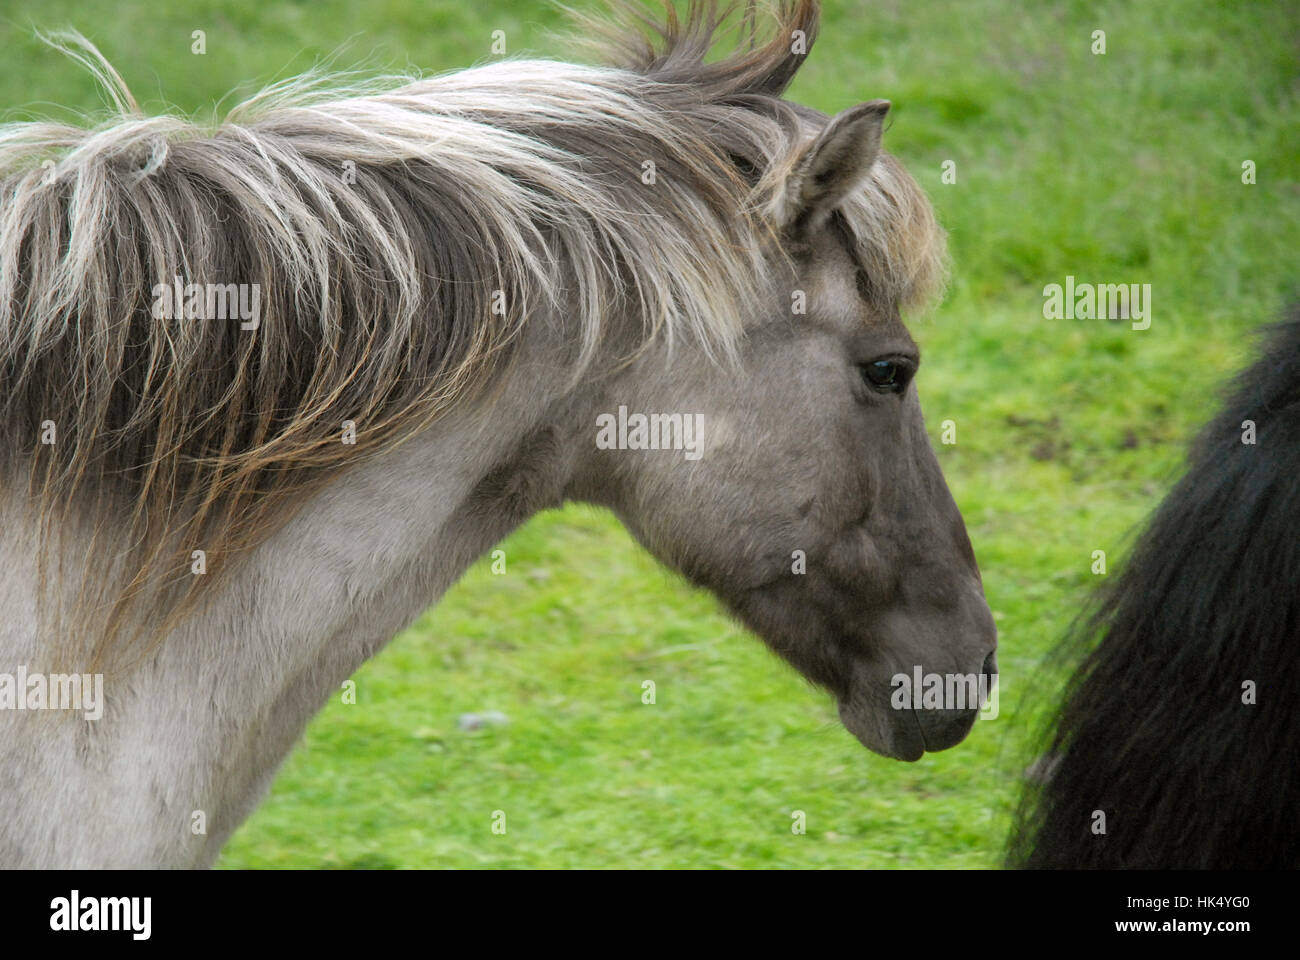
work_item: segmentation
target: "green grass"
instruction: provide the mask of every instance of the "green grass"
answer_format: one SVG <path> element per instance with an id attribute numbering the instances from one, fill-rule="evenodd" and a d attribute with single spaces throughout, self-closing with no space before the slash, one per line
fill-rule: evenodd
<path id="1" fill-rule="evenodd" d="M 955 277 L 946 303 L 912 327 L 927 357 L 919 388 L 936 445 L 941 420 L 956 420 L 959 443 L 937 450 L 974 542 L 1001 634 L 1002 711 L 957 748 L 908 766 L 866 753 L 837 723 L 832 706 L 722 614 L 716 601 L 660 569 L 607 515 L 577 507 L 537 518 L 506 542 L 507 574 L 495 576 L 484 559 L 445 599 L 357 674 L 357 704 L 330 703 L 282 770 L 268 801 L 234 837 L 220 862 L 227 867 L 617 866 L 984 867 L 995 865 L 1024 762 L 1038 667 L 1098 579 L 1088 572 L 1092 550 L 1107 550 L 1112 576 L 1134 529 L 1176 477 L 1185 443 L 1213 409 L 1219 385 L 1250 356 L 1249 331 L 1271 318 L 1294 287 L 1300 224 L 1294 5 L 1283 3 L 980 3 L 828 2 L 821 39 L 790 95 L 830 112 L 879 96 L 896 104 L 886 143 L 929 189 L 951 238 Z M 142 99 L 205 114 L 223 97 L 336 56 L 337 65 L 450 70 L 488 57 L 491 31 L 505 29 L 510 51 L 556 52 L 557 12 L 536 2 L 196 2 L 178 9 L 138 0 L 85 9 L 70 0 L 19 0 L 0 21 L 0 101 L 16 106 L 95 108 L 97 94 L 78 70 L 31 40 L 31 27 L 76 26 L 101 45 Z M 1146 332 L 1103 321 L 1044 321 L 1041 288 L 1069 274 L 1082 281 L 1151 283 L 1155 318 Z M 462 733 L 458 713 L 502 710 L 510 724 Z M 207 56 L 189 55 L 191 30 L 207 30 Z M 1090 53 L 1092 30 L 1106 30 L 1107 55 Z M 1254 160 L 1259 183 L 1242 185 L 1241 161 Z M 791 834 L 792 811 L 806 812 L 807 835 Z M 943 161 L 957 162 L 957 184 L 940 182 Z M 642 681 L 656 682 L 657 703 L 641 703 Z M 495 810 L 506 811 L 507 833 L 492 833 Z"/>

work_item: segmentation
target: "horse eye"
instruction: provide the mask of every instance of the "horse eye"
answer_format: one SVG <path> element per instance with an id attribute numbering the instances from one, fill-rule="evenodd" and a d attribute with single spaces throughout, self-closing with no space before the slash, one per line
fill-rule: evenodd
<path id="1" fill-rule="evenodd" d="M 882 359 L 859 365 L 862 376 L 867 385 L 878 392 L 887 393 L 901 393 L 906 387 L 911 378 L 912 370 L 904 361 L 893 359 Z"/>

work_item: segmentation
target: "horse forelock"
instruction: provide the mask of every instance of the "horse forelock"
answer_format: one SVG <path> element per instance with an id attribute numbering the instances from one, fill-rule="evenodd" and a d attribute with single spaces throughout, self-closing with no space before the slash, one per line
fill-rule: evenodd
<path id="1" fill-rule="evenodd" d="M 224 559 L 262 541 L 286 521 L 301 497 L 365 453 L 381 450 L 465 400 L 506 368 L 527 317 L 548 313 L 569 318 L 575 376 L 594 359 L 614 317 L 641 318 L 640 340 L 689 338 L 720 359 L 733 355 L 774 236 L 765 220 L 775 179 L 809 138 L 809 126 L 780 98 L 816 34 L 817 3 L 791 0 L 777 4 L 771 36 L 706 64 L 718 32 L 736 13 L 702 1 L 656 25 L 657 41 L 625 26 L 607 44 L 611 67 L 513 59 L 428 79 L 386 78 L 354 85 L 314 76 L 277 84 L 233 109 L 215 129 L 172 116 L 144 117 L 119 76 L 87 41 L 71 36 L 55 42 L 99 75 L 117 112 L 95 129 L 44 121 L 0 126 L 0 365 L 5 407 L 1 430 L 14 462 L 26 461 L 45 525 L 54 527 L 76 502 L 133 502 L 121 577 L 81 603 L 112 637 L 141 591 L 166 580 L 179 585 L 168 606 L 176 612 L 218 578 L 188 576 L 187 559 L 195 548 Z M 921 191 L 893 161 L 882 159 L 867 192 L 846 205 L 846 215 L 896 299 L 916 300 L 933 282 L 942 244 Z M 256 326 L 185 316 L 193 289 L 206 313 L 220 296 L 257 309 Z M 345 422 L 355 423 L 356 445 L 339 442 Z M 36 441 L 47 422 L 58 431 L 57 443 Z M 804 53 L 791 53 L 795 31 L 805 35 Z M 108 652 L 97 639 L 92 662 Z"/>

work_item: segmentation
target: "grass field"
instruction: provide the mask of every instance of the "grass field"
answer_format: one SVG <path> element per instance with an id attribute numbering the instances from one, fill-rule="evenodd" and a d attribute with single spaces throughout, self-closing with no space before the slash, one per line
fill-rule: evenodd
<path id="1" fill-rule="evenodd" d="M 886 142 L 928 189 L 950 236 L 955 275 L 946 302 L 911 326 L 927 357 L 918 385 L 940 459 L 969 529 L 1000 630 L 1001 715 L 980 723 L 962 746 L 908 766 L 867 753 L 836 721 L 833 706 L 728 619 L 715 601 L 662 570 L 605 514 L 577 507 L 538 517 L 506 542 L 507 574 L 497 577 L 484 559 L 443 601 L 357 674 L 357 704 L 332 703 L 312 724 L 263 806 L 235 836 L 220 862 L 227 867 L 994 867 L 1023 769 L 1041 663 L 1093 586 L 1092 551 L 1104 549 L 1113 576 L 1134 529 L 1176 477 L 1186 442 L 1214 407 L 1218 387 L 1251 353 L 1250 331 L 1272 317 L 1295 287 L 1300 228 L 1297 44 L 1300 19 L 1295 3 L 1119 2 L 829 2 L 821 38 L 790 96 L 830 112 L 879 96 L 896 104 Z M 219 102 L 332 57 L 337 66 L 444 71 L 488 59 L 492 30 L 505 30 L 509 53 L 561 54 L 555 8 L 517 0 L 346 0 L 80 4 L 66 0 L 15 0 L 0 17 L 0 100 L 21 115 L 98 107 L 97 93 L 79 69 L 33 39 L 33 30 L 75 26 L 100 45 L 142 100 L 207 116 Z M 1153 312 L 1149 330 L 1109 321 L 1043 319 L 1043 286 L 1070 276 L 1092 283 L 1150 283 Z M 457 715 L 494 709 L 510 723 L 462 732 Z M 957 444 L 938 447 L 941 420 L 956 421 Z M 207 55 L 189 53 L 194 29 L 206 30 Z M 657 703 L 641 704 L 642 681 L 656 682 Z M 792 812 L 806 812 L 807 835 L 792 834 Z M 1093 30 L 1105 30 L 1106 54 L 1092 54 Z M 1242 184 L 1242 162 L 1254 161 L 1257 183 Z M 492 833 L 495 810 L 506 811 L 507 833 Z M 947 160 L 956 161 L 956 184 L 940 181 Z"/>

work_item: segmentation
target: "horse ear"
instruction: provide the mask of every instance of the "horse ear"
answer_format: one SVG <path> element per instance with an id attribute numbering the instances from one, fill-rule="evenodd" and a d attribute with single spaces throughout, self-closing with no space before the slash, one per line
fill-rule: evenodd
<path id="1" fill-rule="evenodd" d="M 796 162 L 784 190 L 784 206 L 780 218 L 783 227 L 806 233 L 819 228 L 839 203 L 865 181 L 880 151 L 883 121 L 891 106 L 888 100 L 874 100 L 846 110 L 835 116 Z"/>

